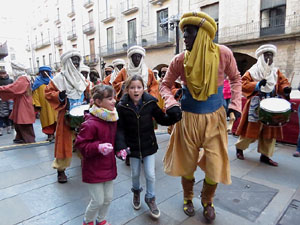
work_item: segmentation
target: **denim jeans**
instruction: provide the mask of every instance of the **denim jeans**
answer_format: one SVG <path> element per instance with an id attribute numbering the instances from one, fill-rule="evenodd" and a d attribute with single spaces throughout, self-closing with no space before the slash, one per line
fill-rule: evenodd
<path id="1" fill-rule="evenodd" d="M 140 185 L 140 177 L 141 165 L 143 165 L 144 165 L 144 172 L 146 180 L 146 198 L 150 198 L 155 197 L 155 156 L 154 154 L 144 157 L 143 160 L 143 164 L 142 163 L 141 159 L 131 157 L 130 159 L 130 163 L 132 180 L 132 186 L 134 190 L 138 190 L 141 188 Z"/>
<path id="2" fill-rule="evenodd" d="M 298 142 L 297 140 L 297 151 L 300 152 L 300 106 L 299 104 L 298 111 L 299 125 Z"/>

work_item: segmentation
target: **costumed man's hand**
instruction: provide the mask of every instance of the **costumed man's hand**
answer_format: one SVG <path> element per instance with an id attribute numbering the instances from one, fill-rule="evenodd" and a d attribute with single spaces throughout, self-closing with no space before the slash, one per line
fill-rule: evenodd
<path id="1" fill-rule="evenodd" d="M 259 88 L 261 88 L 261 86 L 265 86 L 267 82 L 267 80 L 266 79 L 262 79 L 259 83 Z"/>
<path id="2" fill-rule="evenodd" d="M 292 88 L 290 87 L 286 87 L 283 89 L 286 100 L 290 101 L 288 100 L 290 100 L 290 95 Z"/>
<path id="3" fill-rule="evenodd" d="M 182 88 L 179 88 L 176 92 L 174 98 L 177 99 L 181 96 L 182 92 Z"/>
<path id="4" fill-rule="evenodd" d="M 99 144 L 98 147 L 98 151 L 104 155 L 107 155 L 113 151 L 113 147 L 111 143 L 101 143 L 103 144 Z"/>
<path id="5" fill-rule="evenodd" d="M 166 111 L 167 115 L 176 122 L 180 121 L 182 117 L 182 112 L 179 106 L 174 106 L 172 107 L 167 110 Z"/>
<path id="6" fill-rule="evenodd" d="M 227 114 L 228 117 L 230 117 L 230 114 L 232 111 L 235 117 L 235 121 L 236 120 L 241 116 L 241 113 L 233 109 L 229 108 Z"/>
<path id="7" fill-rule="evenodd" d="M 61 92 L 59 92 L 59 97 L 61 101 L 64 101 L 66 97 L 66 91 L 65 90 Z"/>

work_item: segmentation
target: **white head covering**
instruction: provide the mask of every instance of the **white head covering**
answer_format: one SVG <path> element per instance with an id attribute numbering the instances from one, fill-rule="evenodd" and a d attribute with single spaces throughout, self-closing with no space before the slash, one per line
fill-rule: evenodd
<path id="1" fill-rule="evenodd" d="M 26 73 L 25 71 L 26 69 L 24 65 L 16 61 L 11 61 L 11 65 L 13 74 L 17 77 L 23 75 L 27 74 Z"/>
<path id="2" fill-rule="evenodd" d="M 90 67 L 89 67 L 84 64 L 83 63 L 80 67 L 80 72 L 88 72 L 89 74 L 90 70 Z"/>
<path id="3" fill-rule="evenodd" d="M 116 59 L 112 61 L 112 64 L 114 68 L 114 70 L 111 75 L 110 80 L 111 85 L 115 79 L 120 71 L 117 67 L 117 65 L 121 65 L 125 66 L 126 63 L 125 62 L 123 59 Z"/>
<path id="4" fill-rule="evenodd" d="M 62 71 L 52 79 L 55 85 L 59 90 L 60 91 L 64 91 L 65 89 L 67 97 L 73 99 L 80 99 L 82 94 L 85 90 L 88 85 L 88 84 L 85 80 L 84 76 L 79 72 L 73 64 L 71 58 L 71 57 L 76 56 L 80 57 L 80 62 L 82 62 L 82 57 L 78 50 L 73 49 L 68 51 L 61 55 Z"/>
<path id="5" fill-rule="evenodd" d="M 147 89 L 148 77 L 148 68 L 145 63 L 144 61 L 145 53 L 146 55 L 145 49 L 139 46 L 133 46 L 129 48 L 127 52 L 127 56 L 129 60 L 129 64 L 127 68 L 127 72 L 128 76 L 138 75 L 142 77 L 144 84 L 145 89 Z M 138 66 L 139 67 L 135 67 L 132 61 L 131 55 L 136 54 L 141 54 L 142 56 L 140 63 Z"/>
<path id="6" fill-rule="evenodd" d="M 249 70 L 251 76 L 254 81 L 258 82 L 263 79 L 266 79 L 267 81 L 266 85 L 261 87 L 261 91 L 268 93 L 272 91 L 273 91 L 274 88 L 277 82 L 277 72 L 278 68 L 275 68 L 273 62 L 270 66 L 265 62 L 263 53 L 268 52 L 272 52 L 274 57 L 276 56 L 277 50 L 276 46 L 275 46 L 271 44 L 261 45 L 256 51 L 255 54 L 257 58 L 257 63 L 252 66 Z"/>

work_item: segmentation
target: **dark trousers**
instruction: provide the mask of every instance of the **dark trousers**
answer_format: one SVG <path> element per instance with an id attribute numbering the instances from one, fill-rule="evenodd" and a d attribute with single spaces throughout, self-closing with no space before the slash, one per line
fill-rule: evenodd
<path id="1" fill-rule="evenodd" d="M 9 118 L 9 116 L 5 116 L 7 117 L 0 117 L 0 128 L 2 128 L 8 126 L 12 126 L 12 122 Z"/>
<path id="2" fill-rule="evenodd" d="M 33 128 L 33 124 L 15 124 L 14 127 L 15 127 L 16 135 L 15 140 L 23 140 L 25 144 L 26 143 L 31 143 L 35 142 L 35 134 Z"/>

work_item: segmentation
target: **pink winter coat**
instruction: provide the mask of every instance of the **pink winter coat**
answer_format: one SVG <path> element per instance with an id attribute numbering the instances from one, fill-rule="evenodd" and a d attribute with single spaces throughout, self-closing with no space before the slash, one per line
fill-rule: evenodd
<path id="1" fill-rule="evenodd" d="M 230 99 L 231 97 L 231 91 L 229 81 L 230 80 L 224 79 L 223 93 L 224 99 Z"/>
<path id="2" fill-rule="evenodd" d="M 82 165 L 82 181 L 88 183 L 99 183 L 103 182 L 110 181 L 116 178 L 117 174 L 116 160 L 114 151 L 109 154 L 105 156 L 97 150 L 100 143 L 110 143 L 114 146 L 115 142 L 115 138 L 117 125 L 117 122 L 108 122 L 101 119 L 88 113 L 85 116 L 85 122 L 83 122 L 81 126 L 80 131 L 76 138 L 75 145 L 76 148 L 80 149 L 83 156 Z"/>

